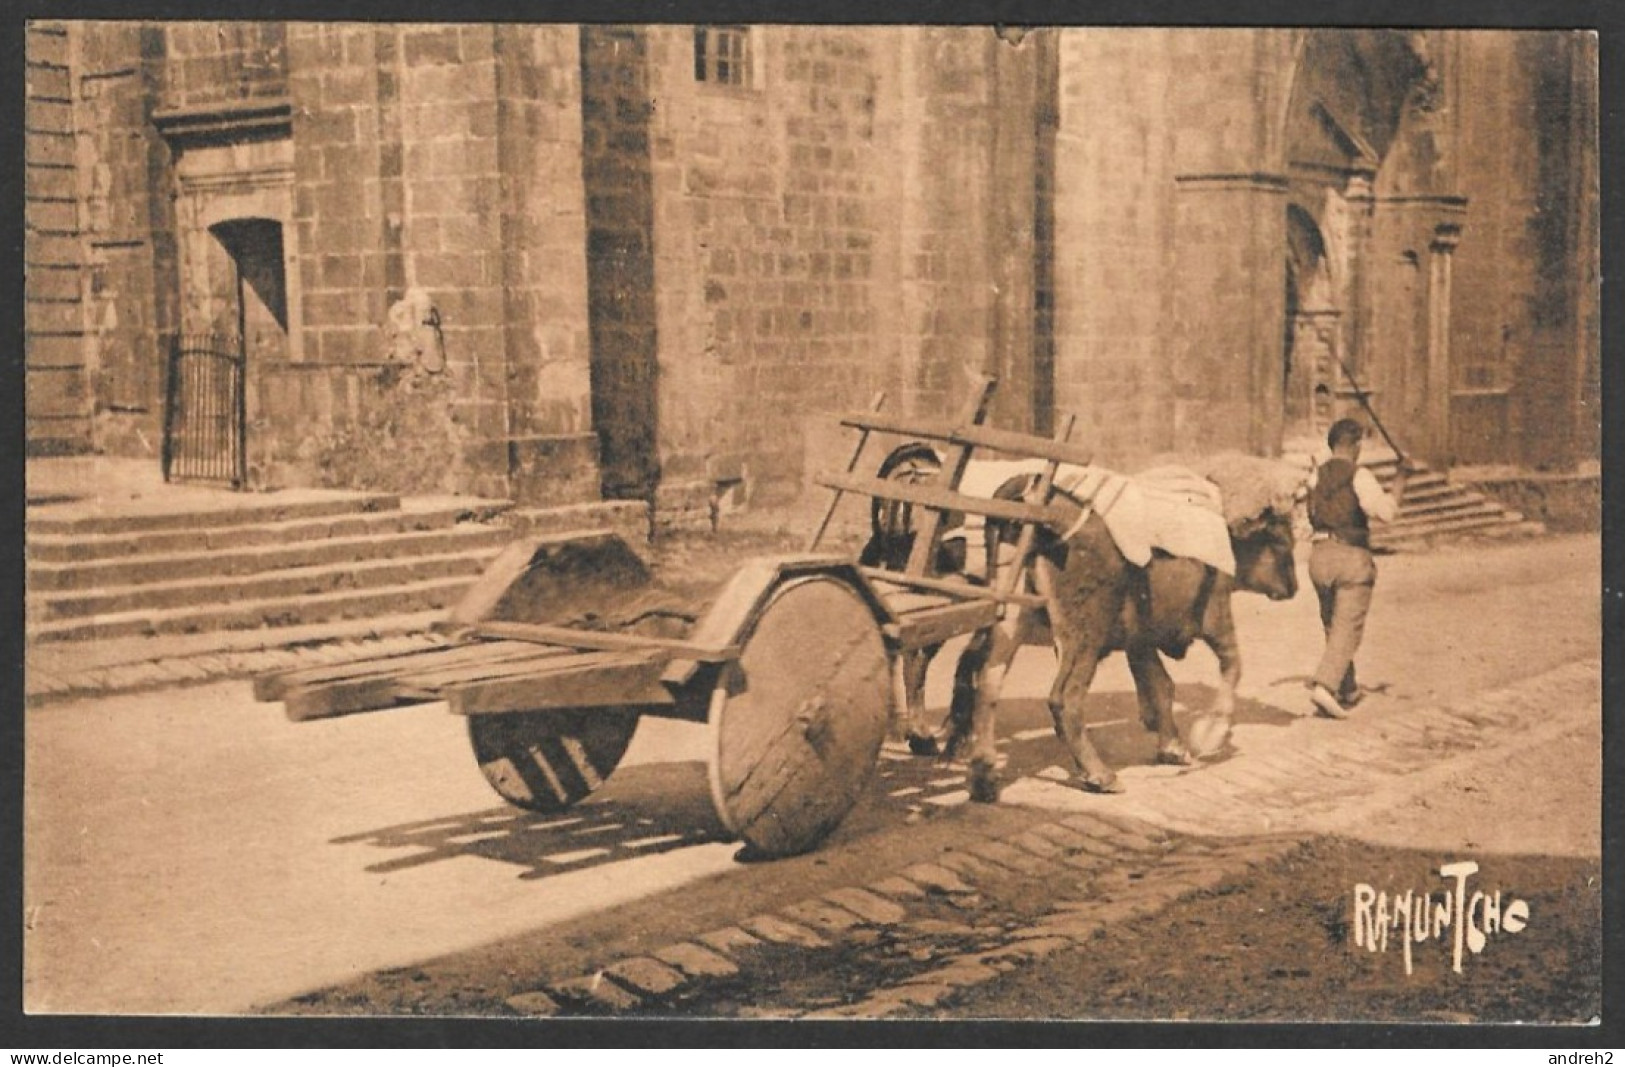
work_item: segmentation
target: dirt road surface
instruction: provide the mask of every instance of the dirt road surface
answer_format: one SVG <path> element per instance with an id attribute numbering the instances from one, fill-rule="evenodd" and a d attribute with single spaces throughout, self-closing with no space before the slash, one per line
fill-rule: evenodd
<path id="1" fill-rule="evenodd" d="M 1053 779 L 1061 755 L 1040 705 L 1052 664 L 1039 649 L 1021 655 L 1000 717 L 1006 796 L 997 806 L 965 805 L 959 770 L 888 753 L 871 795 L 818 853 L 772 864 L 740 864 L 708 809 L 703 728 L 646 720 L 623 767 L 600 794 L 565 818 L 544 819 L 502 807 L 475 770 L 461 725 L 439 705 L 294 727 L 238 684 L 50 706 L 31 711 L 26 734 L 25 1002 L 30 1012 L 825 1015 L 1315 1017 L 1312 1004 L 1351 1017 L 1494 1014 L 1478 1002 L 1394 1000 L 1406 977 L 1393 951 L 1368 961 L 1389 998 L 1326 1000 L 1347 974 L 1280 962 L 1294 995 L 1269 999 L 1245 967 L 1178 952 L 1188 935 L 1151 936 L 1187 914 L 1231 943 L 1247 934 L 1240 901 L 1269 900 L 1272 930 L 1293 927 L 1291 886 L 1309 885 L 1314 922 L 1283 954 L 1314 957 L 1327 911 L 1358 880 L 1432 887 L 1429 872 L 1459 849 L 1509 892 L 1538 894 L 1528 935 L 1567 938 L 1574 990 L 1538 989 L 1516 1002 L 1531 1018 L 1568 1017 L 1601 995 L 1589 947 L 1601 936 L 1592 879 L 1600 849 L 1599 539 L 1569 537 L 1386 558 L 1361 665 L 1364 682 L 1385 687 L 1345 723 L 1310 718 L 1301 682 L 1320 646 L 1312 596 L 1281 605 L 1237 597 L 1246 669 L 1234 745 L 1217 760 L 1192 769 L 1156 768 L 1121 661 L 1102 669 L 1088 716 L 1094 736 L 1130 786 L 1125 797 L 1086 797 Z M 1173 667 L 1182 705 L 1199 709 L 1211 695 L 1214 663 L 1201 649 Z M 1070 976 L 1084 944 L 1095 961 L 1123 961 L 1117 985 Z M 1478 959 L 1480 976 L 1520 959 L 1497 941 Z M 1095 940 L 1131 936 L 1142 953 L 1093 952 Z M 947 656 L 931 682 L 936 705 L 944 704 Z M 1117 1000 L 1103 992 L 1117 987 L 1166 990 Z"/>

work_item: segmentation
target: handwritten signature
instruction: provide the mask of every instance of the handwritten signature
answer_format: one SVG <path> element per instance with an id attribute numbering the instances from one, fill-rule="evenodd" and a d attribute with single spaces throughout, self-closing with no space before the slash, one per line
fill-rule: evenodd
<path id="1" fill-rule="evenodd" d="M 1503 905 L 1501 889 L 1488 893 L 1475 888 L 1469 893 L 1469 879 L 1479 871 L 1479 865 L 1471 860 L 1441 865 L 1439 875 L 1449 883 L 1441 894 L 1410 889 L 1392 895 L 1361 882 L 1353 888 L 1353 922 L 1356 947 L 1386 954 L 1392 932 L 1402 947 L 1406 975 L 1413 973 L 1413 945 L 1443 940 L 1447 930 L 1452 936 L 1452 970 L 1460 975 L 1465 951 L 1475 955 L 1483 951 L 1492 935 L 1521 933 L 1528 925 L 1530 914 L 1528 902 L 1513 897 Z"/>

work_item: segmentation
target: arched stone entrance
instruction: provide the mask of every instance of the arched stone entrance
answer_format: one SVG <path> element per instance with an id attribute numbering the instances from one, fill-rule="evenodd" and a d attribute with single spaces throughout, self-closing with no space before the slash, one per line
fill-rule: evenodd
<path id="1" fill-rule="evenodd" d="M 1318 436 L 1332 419 L 1361 410 L 1360 391 L 1404 446 L 1436 461 L 1449 461 L 1449 374 L 1450 254 L 1466 202 L 1455 195 L 1447 128 L 1438 115 L 1447 86 L 1448 50 L 1426 34 L 1389 30 L 1309 31 L 1299 43 L 1282 143 L 1288 186 L 1286 241 L 1288 289 L 1284 329 L 1285 435 Z"/>
<path id="2" fill-rule="evenodd" d="M 1335 417 L 1335 395 L 1342 382 L 1339 371 L 1342 311 L 1336 295 L 1336 286 L 1324 239 L 1316 222 L 1300 207 L 1288 205 L 1285 315 L 1286 319 L 1283 360 L 1283 438 L 1290 446 L 1300 439 L 1319 438 Z"/>
<path id="3" fill-rule="evenodd" d="M 178 113 L 158 117 L 158 124 L 175 151 L 176 209 L 180 302 L 180 333 L 185 337 L 214 336 L 235 345 L 242 364 L 241 441 L 246 453 L 241 481 L 245 488 L 269 489 L 267 457 L 273 449 L 276 413 L 266 404 L 266 378 L 299 360 L 299 284 L 287 265 L 297 261 L 297 236 L 293 226 L 293 143 L 284 126 L 239 126 L 240 115 Z"/>

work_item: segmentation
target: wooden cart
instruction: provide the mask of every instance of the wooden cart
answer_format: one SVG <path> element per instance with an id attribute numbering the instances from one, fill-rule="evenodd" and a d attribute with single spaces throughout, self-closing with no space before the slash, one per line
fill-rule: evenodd
<path id="1" fill-rule="evenodd" d="M 291 720 L 308 721 L 436 701 L 466 718 L 475 759 L 495 792 L 518 807 L 544 812 L 560 811 L 587 797 L 614 771 L 645 714 L 709 724 L 709 775 L 713 802 L 723 823 L 762 856 L 785 856 L 813 848 L 836 827 L 861 796 L 873 773 L 892 714 L 892 664 L 895 657 L 994 625 L 1008 602 L 1032 602 L 1019 581 L 1036 523 L 1065 521 L 1049 500 L 1055 466 L 1090 461 L 1073 445 L 982 426 L 995 383 L 987 379 L 954 425 L 896 419 L 875 409 L 841 419 L 860 434 L 846 472 L 819 479 L 836 493 L 805 554 L 748 560 L 701 612 L 657 585 L 639 556 L 617 536 L 604 532 L 527 539 L 508 546 L 448 615 L 446 648 L 280 672 L 256 680 L 256 699 L 282 702 Z M 849 557 L 814 552 L 845 492 L 920 509 L 911 559 L 898 571 L 861 567 Z M 969 511 L 1020 525 L 1017 559 L 986 586 L 931 573 L 945 516 Z M 945 459 L 939 482 L 922 486 L 854 475 L 868 439 L 876 431 L 937 442 Z M 1025 502 L 982 500 L 957 491 L 966 466 L 977 447 L 1046 459 L 1046 474 Z"/>

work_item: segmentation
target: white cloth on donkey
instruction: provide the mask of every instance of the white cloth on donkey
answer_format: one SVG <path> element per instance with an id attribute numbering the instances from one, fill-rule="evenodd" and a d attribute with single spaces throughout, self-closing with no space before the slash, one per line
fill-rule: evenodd
<path id="1" fill-rule="evenodd" d="M 1083 467 L 1063 464 L 1057 470 L 1055 487 L 1086 509 L 1082 517 L 1063 535 L 1070 538 L 1087 519 L 1091 511 L 1100 515 L 1121 552 L 1129 562 L 1142 567 L 1150 562 L 1154 548 L 1172 555 L 1196 559 L 1232 577 L 1235 572 L 1234 555 L 1218 487 L 1185 468 L 1174 466 L 1159 467 L 1130 477 L 1096 466 Z M 1013 477 L 1041 475 L 1045 464 L 1043 459 L 1008 461 L 971 461 L 961 481 L 960 492 L 990 499 L 998 488 Z M 980 526 L 980 517 L 967 516 L 967 527 Z"/>

